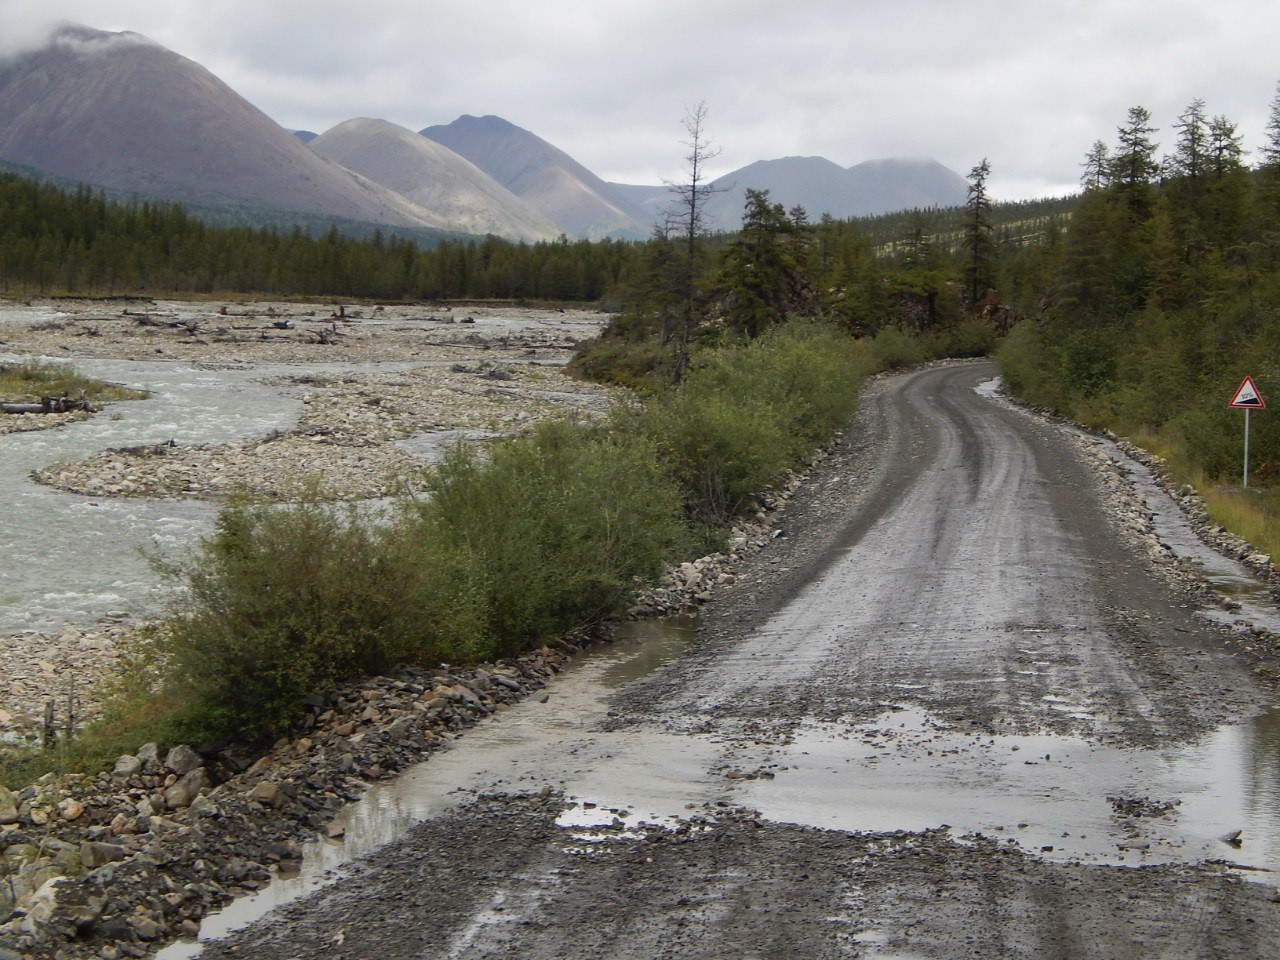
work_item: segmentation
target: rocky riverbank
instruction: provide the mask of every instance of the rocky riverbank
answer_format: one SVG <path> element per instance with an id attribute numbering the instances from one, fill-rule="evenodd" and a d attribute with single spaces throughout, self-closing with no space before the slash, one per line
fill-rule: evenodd
<path id="1" fill-rule="evenodd" d="M 147 301 L 72 301 L 38 303 L 0 312 L 0 350 L 73 359 L 79 356 L 153 360 L 158 342 L 165 357 L 206 364 L 288 363 L 396 361 L 383 368 L 304 370 L 268 378 L 271 384 L 301 399 L 301 416 L 293 429 L 226 444 L 130 446 L 36 469 L 33 480 L 73 493 L 99 498 L 219 499 L 236 490 L 275 500 L 289 500 L 314 481 L 324 497 L 347 500 L 382 498 L 416 488 L 426 467 L 453 443 L 476 443 L 520 432 L 549 417 L 603 417 L 615 399 L 613 390 L 564 376 L 561 367 L 580 338 L 598 331 L 606 317 L 593 311 L 528 310 L 509 307 L 425 308 L 408 306 L 319 308 L 304 304 L 183 304 Z M 65 724 L 69 697 L 77 725 L 97 716 L 99 705 L 93 679 L 109 671 L 134 634 L 128 610 L 99 625 L 75 624 L 51 633 L 28 632 L 4 638 L 6 654 L 0 676 L 0 739 L 24 739 L 38 735 L 45 703 L 56 702 L 60 724 Z M 91 414 L 0 415 L 0 432 L 56 428 Z M 343 336 L 324 345 L 306 331 L 337 324 Z M 256 338 L 236 331 L 255 323 Z M 110 408 L 92 415 L 111 416 Z"/>
<path id="2" fill-rule="evenodd" d="M 144 957 L 163 942 L 195 934 L 204 915 L 297 866 L 302 844 L 318 835 L 341 838 L 335 815 L 369 786 L 448 746 L 462 731 L 527 697 L 548 696 L 542 688 L 573 656 L 608 633 L 599 631 L 568 637 L 518 658 L 474 668 L 407 669 L 389 677 L 369 678 L 308 700 L 308 714 L 294 732 L 264 752 L 240 746 L 172 749 L 162 754 L 153 744 L 120 758 L 108 774 L 46 779 L 17 792 L 0 789 L 0 960 Z M 733 584 L 740 566 L 776 539 L 775 512 L 803 480 L 794 475 L 755 521 L 733 531 L 729 550 L 672 567 L 661 583 L 638 600 L 630 613 L 638 618 L 686 612 L 711 599 L 717 588 Z"/>
<path id="3" fill-rule="evenodd" d="M 34 472 L 35 481 L 84 495 L 125 497 L 222 498 L 235 489 L 278 501 L 296 497 L 309 480 L 317 482 L 327 497 L 355 500 L 384 497 L 416 485 L 424 468 L 451 444 L 514 435 L 545 419 L 564 416 L 590 418 L 605 414 L 615 394 L 605 387 L 568 378 L 556 366 L 459 360 L 443 366 L 425 366 L 391 372 L 352 372 L 277 378 L 272 382 L 302 393 L 302 415 L 295 429 L 227 444 L 183 446 L 172 443 L 112 449 L 77 462 L 52 464 Z"/>

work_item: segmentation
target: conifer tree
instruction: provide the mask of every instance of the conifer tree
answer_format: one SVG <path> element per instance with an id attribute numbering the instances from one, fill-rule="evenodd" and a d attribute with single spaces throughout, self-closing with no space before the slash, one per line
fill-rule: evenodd
<path id="1" fill-rule="evenodd" d="M 994 257 L 995 245 L 990 216 L 991 202 L 986 185 L 990 172 L 989 161 L 985 158 L 970 171 L 966 209 L 967 213 L 964 236 L 964 244 L 967 251 L 965 277 L 969 305 L 976 305 L 995 284 L 995 270 Z"/>

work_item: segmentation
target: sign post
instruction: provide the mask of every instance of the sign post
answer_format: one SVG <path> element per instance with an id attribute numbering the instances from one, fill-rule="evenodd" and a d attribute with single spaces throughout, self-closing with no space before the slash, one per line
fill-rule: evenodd
<path id="1" fill-rule="evenodd" d="M 1245 410 L 1244 456 L 1243 473 L 1243 488 L 1247 489 L 1248 485 L 1249 465 L 1249 439 L 1250 413 L 1252 409 L 1265 409 L 1265 403 L 1252 380 L 1251 376 L 1247 376 L 1238 388 L 1229 406 Z"/>

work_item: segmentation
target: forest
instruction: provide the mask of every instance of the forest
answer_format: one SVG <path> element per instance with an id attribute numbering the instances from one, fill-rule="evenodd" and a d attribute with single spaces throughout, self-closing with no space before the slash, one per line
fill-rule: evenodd
<path id="1" fill-rule="evenodd" d="M 1280 396 L 1280 88 L 1271 102 L 1264 140 L 1252 165 L 1236 124 L 1196 98 L 1166 128 L 1162 153 L 1157 125 L 1145 107 L 1130 107 L 1111 144 L 1099 139 L 1083 154 L 1080 200 L 1067 226 L 1027 255 L 1003 265 L 1005 287 L 1014 292 L 1027 319 L 1012 330 L 999 352 L 1006 381 L 1017 394 L 1091 425 L 1113 429 L 1167 458 L 1175 475 L 1205 491 L 1215 515 L 1247 536 L 1276 542 L 1276 525 L 1267 518 L 1278 506 L 1266 488 L 1280 480 L 1280 425 L 1269 410 L 1251 417 L 1250 494 L 1242 498 L 1244 413 L 1228 406 L 1243 379 L 1250 375 L 1264 398 Z"/>

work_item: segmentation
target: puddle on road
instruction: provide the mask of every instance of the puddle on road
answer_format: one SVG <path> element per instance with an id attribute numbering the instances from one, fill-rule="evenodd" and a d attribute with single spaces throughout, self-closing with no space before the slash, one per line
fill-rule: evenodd
<path id="1" fill-rule="evenodd" d="M 610 840 L 639 835 L 645 825 L 673 825 L 719 801 L 759 811 L 766 820 L 848 831 L 913 831 L 949 825 L 955 837 L 976 833 L 1007 840 L 1051 860 L 1126 865 L 1215 859 L 1262 870 L 1280 870 L 1280 709 L 1243 724 L 1219 729 L 1194 744 L 1156 751 L 1113 748 L 1070 737 L 976 735 L 913 707 L 890 710 L 871 723 L 807 725 L 786 745 L 744 744 L 713 735 L 693 736 L 637 727 L 601 732 L 613 690 L 652 673 L 680 655 L 696 633 L 694 620 L 629 624 L 627 637 L 582 658 L 548 687 L 548 702 L 526 701 L 464 734 L 462 749 L 442 752 L 389 783 L 376 785 L 340 818 L 346 834 L 341 840 L 308 844 L 302 868 L 203 921 L 200 940 L 223 938 L 279 906 L 340 880 L 351 860 L 402 837 L 416 824 L 470 799 L 477 791 L 531 792 L 548 787 L 565 792 L 566 806 L 558 821 L 574 850 L 587 851 L 607 830 Z M 164 960 L 199 956 L 200 943 L 177 943 L 158 954 Z M 1240 830 L 1238 846 L 1221 838 Z"/>
<path id="2" fill-rule="evenodd" d="M 615 642 L 584 654 L 548 687 L 546 703 L 531 698 L 461 734 L 459 749 L 443 751 L 391 781 L 375 785 L 337 819 L 345 831 L 341 840 L 318 840 L 306 845 L 301 870 L 275 878 L 267 887 L 205 918 L 201 926 L 200 941 L 218 939 L 259 919 L 270 910 L 338 881 L 351 861 L 404 836 L 416 824 L 467 801 L 479 790 L 533 791 L 548 786 L 565 792 L 568 803 L 561 820 L 575 842 L 585 842 L 590 830 L 621 823 L 627 828 L 674 821 L 722 787 L 719 778 L 710 774 L 717 748 L 712 741 L 631 730 L 605 734 L 596 729 L 606 716 L 608 695 L 625 683 L 646 676 L 679 656 L 696 635 L 696 621 L 690 618 L 624 623 Z M 162 960 L 180 960 L 200 955 L 200 942 L 174 942 L 157 955 Z"/>
<path id="3" fill-rule="evenodd" d="M 200 939 L 217 939 L 262 917 L 271 909 L 339 880 L 349 861 L 404 836 L 411 826 L 468 800 L 478 791 L 563 790 L 567 803 L 559 819 L 568 843 L 587 848 L 607 829 L 622 837 L 646 824 L 671 824 L 720 800 L 759 811 L 766 820 L 848 831 L 914 831 L 948 825 L 956 838 L 975 833 L 1007 840 L 1050 860 L 1123 865 L 1220 860 L 1258 871 L 1280 871 L 1280 707 L 1242 724 L 1220 728 L 1194 743 L 1161 750 L 1120 749 L 1069 737 L 976 735 L 913 707 L 890 710 L 869 724 L 805 724 L 786 745 L 745 744 L 712 735 L 687 735 L 634 726 L 615 732 L 600 731 L 612 692 L 676 659 L 695 636 L 693 620 L 629 624 L 627 637 L 582 658 L 548 687 L 548 702 L 527 701 L 465 733 L 463 749 L 443 752 L 389 783 L 377 785 L 343 814 L 344 839 L 310 844 L 301 870 L 205 919 Z M 1203 559 L 1207 575 L 1240 579 L 1234 589 L 1249 591 L 1247 572 L 1173 529 L 1182 517 L 1170 498 L 1150 483 L 1160 536 L 1180 554 Z M 199 943 L 178 943 L 158 954 L 164 960 L 199 956 Z M 1066 697 L 1048 697 L 1049 707 L 1070 713 L 1080 707 Z M 1141 483 L 1141 467 L 1123 459 Z M 1174 513 L 1163 513 L 1162 496 Z"/>
<path id="4" fill-rule="evenodd" d="M 869 724 L 804 726 L 792 743 L 776 749 L 768 760 L 772 779 L 744 781 L 735 790 L 734 801 L 759 811 L 766 819 L 850 831 L 915 831 L 947 824 L 956 836 L 974 833 L 1013 840 L 1025 850 L 1057 860 L 1133 865 L 1218 859 L 1261 870 L 1280 871 L 1280 710 L 1273 710 L 1241 725 L 1220 728 L 1196 743 L 1162 750 L 1121 749 L 1064 736 L 995 736 L 970 733 L 913 707 L 887 712 Z M 1221 839 L 1240 830 L 1238 845 Z"/>

